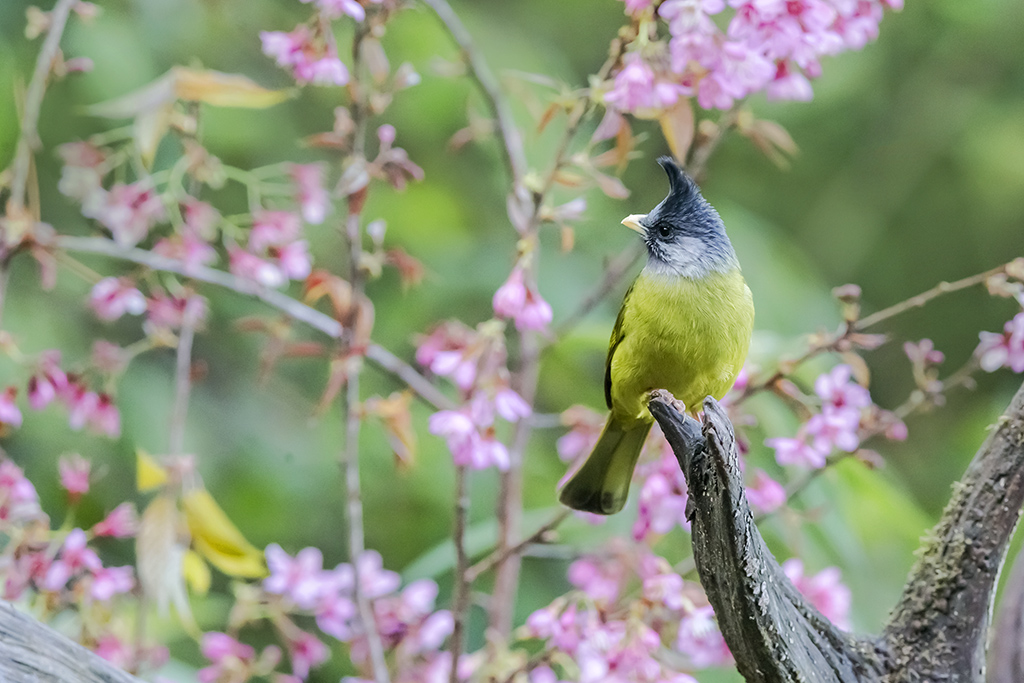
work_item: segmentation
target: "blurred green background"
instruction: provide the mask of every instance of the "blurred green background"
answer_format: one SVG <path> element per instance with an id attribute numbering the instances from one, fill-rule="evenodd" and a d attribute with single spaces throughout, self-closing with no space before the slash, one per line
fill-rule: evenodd
<path id="1" fill-rule="evenodd" d="M 904 11 L 886 16 L 877 43 L 825 61 L 812 103 L 750 102 L 756 115 L 781 122 L 801 148 L 788 170 L 779 170 L 739 135 L 728 138 L 710 164 L 705 191 L 727 224 L 754 295 L 758 321 L 752 360 L 763 365 L 801 348 L 800 334 L 834 328 L 839 318 L 828 291 L 849 281 L 861 285 L 867 312 L 1024 254 L 1024 4 L 1019 0 L 910 0 Z M 428 10 L 405 11 L 390 26 L 383 42 L 393 66 L 409 60 L 424 77 L 373 124 L 394 123 L 398 142 L 425 171 L 427 179 L 402 193 L 374 190 L 365 216 L 388 219 L 388 245 L 401 246 L 424 262 L 429 274 L 421 287 L 405 293 L 392 272 L 369 286 L 378 313 L 374 339 L 411 360 L 415 333 L 452 316 L 473 325 L 490 316 L 490 297 L 511 268 L 516 238 L 505 217 L 507 179 L 493 141 L 448 152 L 448 138 L 466 124 L 466 105 L 484 111 L 469 81 L 438 76 L 432 61 L 457 55 Z M 238 316 L 269 312 L 242 297 L 206 289 L 213 311 L 194 352 L 209 370 L 193 394 L 186 441 L 210 490 L 257 547 L 278 541 L 291 552 L 309 544 L 323 548 L 328 565 L 345 559 L 342 483 L 336 461 L 341 445 L 341 416 L 310 417 L 327 375 L 322 361 L 284 360 L 267 382 L 257 383 L 260 339 L 232 327 Z M 853 621 L 858 630 L 877 630 L 903 583 L 918 537 L 940 512 L 948 492 L 1021 379 L 1006 372 L 979 377 L 977 390 L 952 394 L 944 408 L 911 419 L 906 443 L 873 443 L 889 465 L 877 473 L 850 462 L 825 474 L 795 505 L 801 514 L 779 515 L 764 530 L 779 555 L 801 554 L 811 572 L 838 563 L 854 594 Z M 95 70 L 54 84 L 44 104 L 39 131 L 47 149 L 37 158 L 44 219 L 65 233 L 86 234 L 90 229 L 76 207 L 57 192 L 56 145 L 104 130 L 113 124 L 84 115 L 82 107 L 132 91 L 179 63 L 243 73 L 270 87 L 288 87 L 290 78 L 260 53 L 259 30 L 289 30 L 308 15 L 308 6 L 288 0 L 110 0 L 92 27 L 73 21 L 63 45 L 67 56 L 92 57 Z M 137 358 L 118 388 L 125 432 L 118 442 L 71 433 L 59 408 L 32 415 L 3 445 L 39 487 L 45 509 L 59 521 L 63 497 L 56 485 L 56 458 L 77 449 L 104 473 L 79 515 L 88 524 L 133 492 L 134 450 L 165 451 L 172 390 L 173 353 L 166 350 Z M 415 468 L 397 472 L 381 429 L 370 424 L 361 443 L 368 546 L 380 550 L 389 568 L 439 579 L 446 600 L 452 479 L 449 454 L 441 441 L 425 433 L 426 408 L 416 406 L 421 449 Z M 599 67 L 624 14 L 617 0 L 452 0 L 495 69 L 545 73 L 578 87 Z M 556 231 L 546 232 L 539 282 L 559 321 L 570 313 L 601 276 L 605 261 L 629 245 L 632 234 L 617 227 L 622 215 L 649 210 L 665 193 L 665 179 L 651 160 L 665 149 L 656 123 L 637 122 L 645 158 L 632 164 L 622 180 L 634 192 L 627 201 L 608 200 L 593 189 L 573 253 L 560 253 Z M 1000 330 L 1016 306 L 976 289 L 948 296 L 885 327 L 895 341 L 868 355 L 875 401 L 890 409 L 903 401 L 913 385 L 901 342 L 931 337 L 954 369 L 972 353 L 980 330 Z M 69 365 L 84 361 L 95 337 L 127 344 L 141 337 L 137 319 L 102 325 L 83 305 L 89 286 L 65 270 L 55 292 L 40 292 L 33 264 L 23 259 L 16 264 L 4 324 L 26 352 L 59 347 Z M 321 157 L 295 140 L 331 127 L 333 107 L 347 102 L 341 89 L 305 88 L 298 98 L 266 111 L 206 109 L 203 140 L 224 162 L 242 167 Z M 601 378 L 607 341 L 624 285 L 545 357 L 537 409 L 556 413 L 577 402 L 603 409 Z M 13 93 L 30 75 L 39 43 L 24 40 L 25 0 L 3 0 L 0 14 L 0 168 L 10 161 L 18 128 Z M 518 619 L 565 590 L 566 559 L 614 532 L 628 533 L 633 513 L 627 512 L 596 528 L 574 520 L 563 525 L 561 556 L 526 559 Z M 543 430 L 534 437 L 526 462 L 526 530 L 546 520 L 555 510 L 554 485 L 564 470 L 553 449 L 561 430 Z M 761 439 L 791 433 L 796 424 L 768 398 L 753 404 L 760 417 L 750 461 L 779 475 Z M 471 541 L 482 551 L 493 541 L 494 473 L 474 474 Z M 341 267 L 344 249 L 329 223 L 309 231 L 319 266 Z M 547 169 L 562 121 L 540 134 L 528 133 L 528 153 L 534 168 Z M 398 384 L 372 369 L 364 374 L 365 395 L 392 392 Z M 227 599 L 212 597 L 200 607 L 200 619 L 212 627 L 223 617 Z M 675 559 L 689 552 L 682 532 L 667 537 L 658 550 Z M 0 358 L 0 386 L 25 380 L 13 363 Z M 220 209 L 244 211 L 243 196 L 224 193 Z M 130 560 L 130 544 L 110 544 L 111 562 Z M 179 641 L 172 651 L 187 660 L 195 647 Z M 87 264 L 105 273 L 117 265 L 89 257 Z M 528 107 L 519 106 L 519 121 L 530 130 Z"/>

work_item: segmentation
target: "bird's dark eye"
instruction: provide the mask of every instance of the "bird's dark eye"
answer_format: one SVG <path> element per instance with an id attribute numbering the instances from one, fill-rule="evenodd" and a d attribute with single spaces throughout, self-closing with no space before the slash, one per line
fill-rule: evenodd
<path id="1" fill-rule="evenodd" d="M 670 225 L 665 223 L 663 223 L 658 226 L 658 233 L 661 238 L 666 239 L 671 235 L 672 229 Z"/>

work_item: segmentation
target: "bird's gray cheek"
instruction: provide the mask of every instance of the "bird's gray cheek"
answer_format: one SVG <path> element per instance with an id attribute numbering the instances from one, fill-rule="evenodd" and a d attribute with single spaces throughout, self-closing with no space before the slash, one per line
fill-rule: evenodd
<path id="1" fill-rule="evenodd" d="M 670 246 L 670 255 L 673 261 L 680 265 L 690 265 L 701 261 L 706 251 L 706 246 L 703 241 L 698 238 L 687 236 L 683 236 L 677 238 Z"/>

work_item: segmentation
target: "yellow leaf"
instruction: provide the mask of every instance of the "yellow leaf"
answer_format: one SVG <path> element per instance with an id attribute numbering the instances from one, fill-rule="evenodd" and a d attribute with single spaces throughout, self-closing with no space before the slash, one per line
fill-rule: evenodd
<path id="1" fill-rule="evenodd" d="M 165 484 L 168 478 L 167 471 L 150 455 L 145 451 L 141 449 L 137 449 L 137 487 L 138 491 L 143 492 L 149 491 L 157 488 Z"/>
<path id="2" fill-rule="evenodd" d="M 265 576 L 267 572 L 264 562 L 263 553 L 249 542 L 221 509 L 206 489 L 197 489 L 184 495 L 182 501 L 186 520 L 194 548 L 221 572 L 233 577 L 258 578 Z"/>
<path id="3" fill-rule="evenodd" d="M 205 595 L 209 590 L 211 583 L 211 573 L 208 565 L 199 554 L 189 548 L 184 554 L 182 566 L 182 571 L 185 579 L 192 592 L 198 595 Z"/>
<path id="4" fill-rule="evenodd" d="M 286 90 L 271 90 L 264 88 L 245 76 L 204 69 L 195 69 L 184 67 L 175 67 L 171 70 L 176 96 L 181 100 L 201 102 L 220 107 L 266 108 L 277 104 L 291 97 L 291 92 Z"/>

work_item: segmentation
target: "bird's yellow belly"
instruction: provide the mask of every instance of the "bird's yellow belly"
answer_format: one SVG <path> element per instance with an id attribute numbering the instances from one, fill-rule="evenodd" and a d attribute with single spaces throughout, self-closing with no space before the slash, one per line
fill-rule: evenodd
<path id="1" fill-rule="evenodd" d="M 612 413 L 626 424 L 652 420 L 646 405 L 647 394 L 654 389 L 666 389 L 686 404 L 687 410 L 694 413 L 700 410 L 704 398 L 709 395 L 719 399 L 730 389 L 746 357 L 753 325 L 753 306 L 750 292 L 738 270 L 727 274 L 713 274 L 699 281 L 678 277 L 664 277 L 641 272 L 626 302 L 621 327 L 622 338 L 612 357 L 610 369 Z"/>

